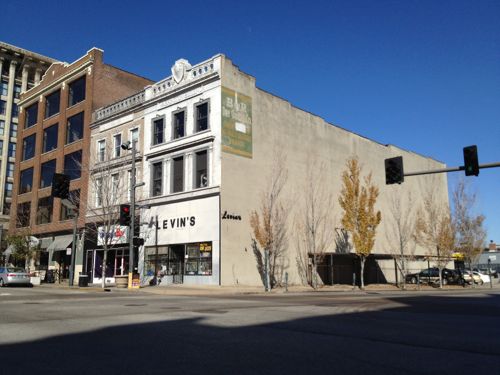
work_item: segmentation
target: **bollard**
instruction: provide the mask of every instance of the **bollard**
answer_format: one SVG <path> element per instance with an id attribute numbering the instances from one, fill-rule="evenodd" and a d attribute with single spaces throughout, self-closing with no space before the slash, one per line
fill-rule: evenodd
<path id="1" fill-rule="evenodd" d="M 353 273 L 353 289 L 355 289 L 356 285 L 356 273 Z"/>
<path id="2" fill-rule="evenodd" d="M 420 290 L 420 278 L 418 274 L 417 277 L 417 289 Z"/>
<path id="3" fill-rule="evenodd" d="M 288 292 L 288 272 L 285 272 L 285 292 Z"/>

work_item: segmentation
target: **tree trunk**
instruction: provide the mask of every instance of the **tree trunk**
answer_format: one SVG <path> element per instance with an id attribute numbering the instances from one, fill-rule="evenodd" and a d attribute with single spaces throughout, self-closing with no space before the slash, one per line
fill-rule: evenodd
<path id="1" fill-rule="evenodd" d="M 265 287 L 266 291 L 270 291 L 271 290 L 270 279 L 270 261 L 269 250 L 265 250 L 265 280 L 266 284 Z"/>
<path id="2" fill-rule="evenodd" d="M 102 266 L 102 288 L 104 289 L 106 286 L 106 273 L 107 255 L 107 251 L 105 248 L 104 252 Z"/>
<path id="3" fill-rule="evenodd" d="M 364 289 L 364 269 L 366 257 L 362 256 L 360 258 L 360 275 L 361 289 Z"/>

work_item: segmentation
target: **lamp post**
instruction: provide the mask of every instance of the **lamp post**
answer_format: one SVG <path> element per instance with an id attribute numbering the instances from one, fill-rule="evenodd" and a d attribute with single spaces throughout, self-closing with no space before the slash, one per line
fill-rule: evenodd
<path id="1" fill-rule="evenodd" d="M 122 144 L 121 147 L 122 149 L 131 151 L 132 159 L 131 165 L 130 188 L 130 223 L 128 241 L 129 239 L 129 264 L 128 285 L 128 289 L 132 288 L 132 284 L 134 269 L 134 240 L 133 242 L 135 231 L 135 205 L 136 201 L 135 194 L 135 189 L 140 186 L 144 186 L 144 182 L 137 184 L 136 181 L 136 140 L 132 141 L 128 141 Z"/>

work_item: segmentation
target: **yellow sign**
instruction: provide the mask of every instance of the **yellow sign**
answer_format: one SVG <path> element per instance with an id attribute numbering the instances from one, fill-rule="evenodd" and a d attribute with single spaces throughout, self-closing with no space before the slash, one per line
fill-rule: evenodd
<path id="1" fill-rule="evenodd" d="M 249 158 L 252 158 L 252 98 L 224 87 L 222 87 L 222 151 Z"/>

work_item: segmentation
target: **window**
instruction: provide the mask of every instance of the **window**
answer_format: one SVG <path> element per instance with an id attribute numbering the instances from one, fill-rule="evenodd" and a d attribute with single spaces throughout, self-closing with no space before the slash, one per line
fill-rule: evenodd
<path id="1" fill-rule="evenodd" d="M 14 170 L 15 164 L 10 162 L 8 162 L 7 165 L 7 177 L 14 177 Z"/>
<path id="2" fill-rule="evenodd" d="M 3 140 L 0 140 L 0 154 L 4 153 L 3 152 Z"/>
<path id="3" fill-rule="evenodd" d="M 152 169 L 153 169 L 152 174 L 152 196 L 158 196 L 162 195 L 163 170 L 163 164 L 162 162 L 158 162 L 153 164 Z"/>
<path id="4" fill-rule="evenodd" d="M 36 223 L 39 224 L 46 224 L 52 222 L 53 216 L 52 211 L 53 213 L 53 200 L 52 196 L 47 196 L 49 197 L 40 198 L 38 201 L 38 205 L 36 215 Z"/>
<path id="5" fill-rule="evenodd" d="M 83 138 L 84 126 L 83 127 L 84 116 L 84 112 L 81 112 L 69 118 L 67 123 L 66 144 L 71 143 Z"/>
<path id="6" fill-rule="evenodd" d="M 31 202 L 24 202 L 26 203 L 21 203 L 17 205 L 17 227 L 25 227 L 29 226 L 30 222 L 30 214 Z"/>
<path id="7" fill-rule="evenodd" d="M 10 198 L 12 197 L 13 185 L 13 183 L 11 182 L 6 182 L 5 185 L 5 197 Z"/>
<path id="8" fill-rule="evenodd" d="M 196 115 L 195 122 L 196 120 L 195 128 L 195 132 L 198 132 L 203 131 L 208 129 L 208 102 L 206 102 L 196 106 Z"/>
<path id="9" fill-rule="evenodd" d="M 15 137 L 13 138 L 17 137 L 17 135 L 18 125 L 12 122 L 11 121 L 10 130 L 10 137 Z"/>
<path id="10" fill-rule="evenodd" d="M 115 202 L 118 197 L 119 183 L 119 174 L 117 173 L 111 175 L 111 202 Z"/>
<path id="11" fill-rule="evenodd" d="M 101 176 L 100 178 L 96 178 L 95 183 L 95 189 L 96 203 L 96 207 L 101 207 L 103 203 L 103 180 Z"/>
<path id="12" fill-rule="evenodd" d="M 186 244 L 186 252 L 185 275 L 212 275 L 212 243 L 211 242 L 207 243 L 202 243 Z"/>
<path id="13" fill-rule="evenodd" d="M 173 115 L 173 139 L 184 137 L 185 133 L 185 111 L 181 111 L 176 113 Z"/>
<path id="14" fill-rule="evenodd" d="M 25 124 L 25 128 L 29 128 L 37 123 L 38 107 L 38 103 L 36 103 L 25 109 L 27 110 L 26 111 Z"/>
<path id="15" fill-rule="evenodd" d="M 138 145 L 137 143 L 139 139 L 139 129 L 137 128 L 133 128 L 135 129 L 130 130 L 130 138 L 131 142 L 135 142 L 136 144 L 136 150 Z"/>
<path id="16" fill-rule="evenodd" d="M 164 118 L 158 118 L 154 120 L 153 121 L 153 140 L 152 144 L 155 145 L 160 144 L 165 142 L 164 135 Z"/>
<path id="17" fill-rule="evenodd" d="M 173 160 L 173 174 L 172 172 L 173 177 L 172 192 L 180 192 L 184 190 L 184 185 L 183 181 L 184 173 L 184 158 L 185 157 L 182 156 L 175 158 Z"/>
<path id="18" fill-rule="evenodd" d="M 33 134 L 23 139 L 23 151 L 22 156 L 23 154 L 22 160 L 28 160 L 34 157 L 35 152 L 36 138 L 36 134 Z"/>
<path id="19" fill-rule="evenodd" d="M 48 118 L 58 113 L 59 113 L 60 107 L 60 92 L 59 90 L 51 94 L 46 97 L 45 106 L 45 118 Z"/>
<path id="20" fill-rule="evenodd" d="M 79 209 L 80 197 L 80 190 L 78 189 L 76 190 L 70 191 L 69 194 L 68 200 Z M 60 219 L 61 221 L 66 220 L 73 218 L 73 210 L 69 209 L 65 205 L 61 204 L 61 212 Z"/>
<path id="21" fill-rule="evenodd" d="M 114 148 L 114 157 L 120 157 L 121 153 L 121 142 L 122 144 L 121 138 L 121 134 L 117 134 L 113 136 Z"/>
<path id="22" fill-rule="evenodd" d="M 69 84 L 69 89 L 68 106 L 72 106 L 84 100 L 85 100 L 85 90 L 86 78 L 87 77 L 83 76 L 82 77 L 76 80 Z"/>
<path id="23" fill-rule="evenodd" d="M 70 176 L 70 180 L 77 179 L 81 177 L 81 171 L 82 151 L 80 150 L 70 154 L 65 155 L 64 162 L 64 174 Z"/>
<path id="24" fill-rule="evenodd" d="M 0 100 L 0 114 L 1 114 L 5 115 L 6 111 L 6 101 Z"/>
<path id="25" fill-rule="evenodd" d="M 20 98 L 21 90 L 21 86 L 16 84 L 14 87 L 14 97 L 15 99 L 19 99 Z"/>
<path id="26" fill-rule="evenodd" d="M 5 127 L 5 121 L 1 120 L 0 121 L 0 135 L 4 135 Z"/>
<path id="27" fill-rule="evenodd" d="M 48 127 L 44 129 L 43 142 L 43 153 L 49 152 L 57 148 L 58 136 L 58 124 L 55 124 L 55 125 Z"/>
<path id="28" fill-rule="evenodd" d="M 12 103 L 12 111 L 11 115 L 13 118 L 17 118 L 19 113 L 18 105 L 16 103 Z"/>
<path id="29" fill-rule="evenodd" d="M 101 140 L 97 142 L 97 160 L 101 162 L 104 161 L 105 161 L 105 150 L 106 144 L 105 140 Z"/>
<path id="30" fill-rule="evenodd" d="M 31 167 L 20 172 L 20 184 L 19 193 L 21 194 L 29 192 L 31 192 L 32 188 L 33 178 L 33 168 Z"/>
<path id="31" fill-rule="evenodd" d="M 40 188 L 45 188 L 51 186 L 53 177 L 56 170 L 56 161 L 55 159 L 42 163 L 41 168 Z"/>
<path id="32" fill-rule="evenodd" d="M 16 156 L 16 143 L 10 142 L 9 141 L 8 157 L 13 158 L 17 157 Z"/>
<path id="33" fill-rule="evenodd" d="M 0 95 L 5 96 L 9 95 L 8 94 L 8 82 L 4 80 L 3 79 L 0 83 Z"/>
<path id="34" fill-rule="evenodd" d="M 208 186 L 207 162 L 207 152 L 205 149 L 204 151 L 196 152 L 195 157 L 195 188 L 200 188 Z"/>

